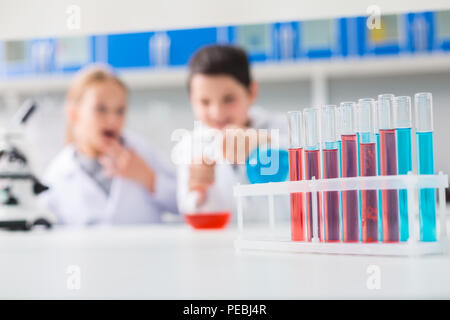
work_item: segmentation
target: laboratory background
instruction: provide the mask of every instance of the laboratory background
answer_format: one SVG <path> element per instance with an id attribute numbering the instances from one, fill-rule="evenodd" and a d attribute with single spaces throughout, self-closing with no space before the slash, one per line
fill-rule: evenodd
<path id="1" fill-rule="evenodd" d="M 310 4 L 305 1 L 234 1 L 214 7 L 213 1 L 195 0 L 190 5 L 150 1 L 146 4 L 132 0 L 120 20 L 122 5 L 117 5 L 108 19 L 107 1 L 73 1 L 58 5 L 49 0 L 49 17 L 41 9 L 37 18 L 27 10 L 36 5 L 24 0 L 14 2 L 0 0 L 0 57 L 0 128 L 3 136 L 19 109 L 31 101 L 38 107 L 23 128 L 24 138 L 20 141 L 34 174 L 41 179 L 51 161 L 65 145 L 66 110 L 64 106 L 67 90 L 76 72 L 91 64 L 109 65 L 130 90 L 126 128 L 136 132 L 161 153 L 169 167 L 176 169 L 171 160 L 174 145 L 173 132 L 181 128 L 192 130 L 194 121 L 188 88 L 188 64 L 193 54 L 207 45 L 236 45 L 247 51 L 254 80 L 259 83 L 259 95 L 255 104 L 274 114 L 281 114 L 288 127 L 287 112 L 367 98 L 377 99 L 380 94 L 411 97 L 420 92 L 432 92 L 433 105 L 434 173 L 450 174 L 450 5 L 444 1 L 400 1 L 396 4 L 389 1 L 345 1 Z M 366 255 L 368 247 L 355 247 L 323 249 L 270 245 L 265 246 L 259 242 L 238 242 L 242 230 L 253 232 L 236 217 L 222 230 L 195 230 L 185 223 L 182 214 L 174 214 L 158 226 L 110 226 L 29 231 L 1 231 L 0 239 L 0 266 L 0 299 L 299 299 L 318 298 L 359 299 L 450 298 L 449 254 L 443 249 L 448 242 L 441 226 L 437 229 L 439 246 L 421 247 L 418 252 L 431 253 L 430 257 L 414 256 L 415 246 L 389 250 L 388 243 L 380 243 L 380 254 Z M 274 237 L 273 196 L 269 195 L 265 223 L 269 224 L 267 236 Z M 442 212 L 449 218 L 447 203 L 436 202 L 437 220 L 441 223 Z M 289 224 L 290 210 L 276 213 L 279 199 L 275 199 L 276 218 Z M 242 196 L 261 193 L 268 189 L 242 189 Z M 440 202 L 449 182 L 441 180 L 438 189 Z M 20 27 L 10 16 L 23 14 Z M 61 17 L 52 17 L 56 10 L 62 10 Z M 31 25 L 23 25 L 27 16 Z"/>
<path id="2" fill-rule="evenodd" d="M 358 100 L 362 97 L 376 97 L 381 93 L 394 93 L 399 96 L 413 94 L 420 91 L 433 92 L 435 113 L 436 171 L 450 172 L 449 151 L 445 146 L 449 128 L 450 111 L 446 106 L 450 98 L 448 87 L 450 76 L 449 54 L 450 48 L 450 11 L 410 12 L 381 16 L 382 29 L 367 30 L 365 16 L 239 25 L 177 30 L 166 30 L 67 37 L 59 37 L 1 41 L 0 49 L 0 105 L 1 119 L 7 122 L 11 114 L 29 97 L 39 102 L 39 110 L 26 129 L 33 153 L 32 162 L 40 174 L 64 143 L 64 136 L 53 133 L 64 131 L 64 96 L 72 75 L 83 66 L 93 62 L 107 63 L 116 69 L 131 90 L 128 126 L 143 135 L 169 158 L 174 144 L 170 135 L 177 128 L 192 128 L 193 118 L 188 98 L 186 69 L 189 58 L 197 49 L 209 44 L 232 44 L 242 46 L 249 54 L 255 80 L 261 84 L 260 95 L 256 104 L 274 112 L 285 112 L 293 109 Z"/>

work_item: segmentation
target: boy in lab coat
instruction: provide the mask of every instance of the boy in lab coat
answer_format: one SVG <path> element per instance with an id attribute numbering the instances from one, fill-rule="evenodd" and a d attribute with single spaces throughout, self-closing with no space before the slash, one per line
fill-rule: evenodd
<path id="1" fill-rule="evenodd" d="M 233 194 L 233 187 L 238 183 L 248 183 L 245 161 L 255 148 L 268 145 L 276 148 L 285 146 L 287 142 L 287 121 L 282 115 L 275 115 L 253 105 L 258 95 L 258 85 L 251 78 L 249 62 L 245 51 L 235 46 L 214 45 L 201 48 L 190 60 L 188 84 L 191 104 L 196 120 L 193 131 L 181 138 L 172 155 L 172 160 L 178 164 L 177 179 L 177 201 L 180 212 L 187 214 L 226 211 L 232 212 L 236 209 Z M 258 208 L 262 208 L 260 203 L 253 202 L 253 210 L 258 217 L 252 217 L 260 221 L 261 212 Z"/>

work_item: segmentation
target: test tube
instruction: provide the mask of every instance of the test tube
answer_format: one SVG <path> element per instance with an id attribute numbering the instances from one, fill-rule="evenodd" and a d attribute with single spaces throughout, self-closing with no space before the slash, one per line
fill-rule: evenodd
<path id="1" fill-rule="evenodd" d="M 378 122 L 378 102 L 379 101 L 375 100 L 375 107 L 374 126 L 376 141 L 377 166 L 377 175 L 379 176 L 381 175 L 380 154 L 380 138 Z M 381 189 L 377 191 L 378 201 L 378 238 L 379 240 L 383 239 L 382 218 L 382 205 L 381 200 L 382 196 L 381 193 Z"/>
<path id="2" fill-rule="evenodd" d="M 417 162 L 419 174 L 434 174 L 434 162 L 433 139 L 433 121 L 432 98 L 432 93 L 417 93 L 415 96 L 416 133 L 417 147 Z M 436 241 L 436 237 L 435 192 L 433 188 L 419 189 L 419 214 L 420 236 L 420 241 Z"/>
<path id="3" fill-rule="evenodd" d="M 341 161 L 341 147 L 342 143 L 341 134 L 341 122 L 342 124 L 341 117 L 341 113 L 339 108 L 336 108 L 336 139 L 338 148 L 339 162 L 339 176 L 343 175 L 342 174 Z"/>
<path id="4" fill-rule="evenodd" d="M 394 116 L 397 139 L 397 154 L 398 174 L 402 175 L 407 174 L 412 170 L 412 149 L 411 138 L 412 140 L 411 131 L 412 123 L 411 100 L 410 96 L 400 96 L 395 98 L 394 109 L 395 111 Z M 407 241 L 409 237 L 408 218 L 408 207 L 407 190 L 403 189 L 399 191 L 399 211 L 400 241 Z"/>
<path id="5" fill-rule="evenodd" d="M 319 123 L 319 108 L 316 107 L 312 108 L 306 108 L 303 112 L 304 117 L 305 135 L 304 155 L 305 167 L 305 180 L 311 180 L 311 178 L 320 179 L 320 174 L 319 133 L 318 129 Z M 308 229 L 308 241 L 311 241 L 313 234 L 313 210 L 312 195 L 309 191 L 306 195 L 306 205 Z M 316 206 L 317 210 L 319 224 L 318 225 L 318 231 L 319 239 L 322 240 L 322 221 L 321 198 L 320 193 L 317 193 L 317 202 Z"/>
<path id="6" fill-rule="evenodd" d="M 341 147 L 342 143 L 341 136 L 341 123 L 342 123 L 341 119 L 341 115 L 340 108 L 336 108 L 336 138 L 338 146 L 339 166 L 339 177 L 342 177 L 342 169 L 341 162 L 342 164 L 341 157 Z M 342 218 L 342 195 L 340 191 L 339 194 L 340 214 L 340 239 L 342 242 L 342 236 L 343 232 L 342 225 L 343 225 Z"/>
<path id="7" fill-rule="evenodd" d="M 380 136 L 380 157 L 381 175 L 397 175 L 396 136 L 394 126 L 394 110 L 393 106 L 394 102 L 394 95 L 390 94 L 383 94 L 378 96 L 378 124 Z M 399 242 L 399 225 L 398 202 L 398 191 L 394 189 L 385 190 L 381 190 L 382 204 L 383 242 Z"/>
<path id="8" fill-rule="evenodd" d="M 360 176 L 377 176 L 377 158 L 375 128 L 375 121 L 376 115 L 375 100 L 368 98 L 358 100 L 358 107 L 357 118 L 359 138 L 360 172 Z M 360 194 L 361 200 L 361 216 L 362 242 L 378 242 L 378 203 L 377 190 L 361 190 Z"/>
<path id="9" fill-rule="evenodd" d="M 327 179 L 339 177 L 339 162 L 338 145 L 336 135 L 336 119 L 337 109 L 335 105 L 328 105 L 322 108 L 322 148 L 323 170 L 323 178 Z M 339 191 L 326 191 L 323 193 L 324 219 L 324 236 L 325 242 L 336 242 L 340 241 L 340 222 Z"/>
<path id="10" fill-rule="evenodd" d="M 302 115 L 301 111 L 291 111 L 287 113 L 289 133 L 289 165 L 290 181 L 296 181 L 303 180 L 303 128 Z M 304 214 L 303 197 L 303 193 L 294 193 L 290 195 L 291 209 L 291 237 L 293 241 L 305 241 L 305 227 L 304 223 L 305 219 Z"/>
<path id="11" fill-rule="evenodd" d="M 342 140 L 341 153 L 341 157 L 342 177 L 356 177 L 358 171 L 356 126 L 355 121 L 355 102 L 343 102 L 340 104 L 341 120 L 341 136 Z M 359 210 L 358 201 L 358 194 L 357 190 L 342 191 L 343 239 L 344 242 L 359 242 L 359 219 L 358 214 Z"/>

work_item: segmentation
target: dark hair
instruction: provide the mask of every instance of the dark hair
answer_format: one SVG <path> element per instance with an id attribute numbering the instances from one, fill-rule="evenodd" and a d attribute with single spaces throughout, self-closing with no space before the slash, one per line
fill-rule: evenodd
<path id="1" fill-rule="evenodd" d="M 227 75 L 232 77 L 248 90 L 252 81 L 250 73 L 250 67 L 248 58 L 246 52 L 242 49 L 238 47 L 229 45 L 210 45 L 202 48 L 193 55 L 189 63 L 189 67 L 188 88 L 190 88 L 191 79 L 195 74 L 214 75 Z"/>

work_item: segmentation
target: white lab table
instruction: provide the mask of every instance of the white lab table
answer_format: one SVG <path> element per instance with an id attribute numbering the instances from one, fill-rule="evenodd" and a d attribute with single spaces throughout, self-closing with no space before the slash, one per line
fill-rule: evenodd
<path id="1" fill-rule="evenodd" d="M 236 233 L 234 228 L 218 231 L 193 231 L 187 225 L 164 225 L 121 227 L 93 227 L 84 229 L 56 228 L 48 232 L 0 232 L 0 298 L 38 299 L 45 298 L 74 299 L 108 298 L 117 299 L 280 299 L 327 298 L 450 298 L 450 255 L 418 257 L 382 257 L 256 252 L 235 252 L 233 243 Z M 367 283 L 372 264 L 378 267 L 380 272 L 381 285 L 379 289 L 368 289 Z M 72 265 L 79 271 L 79 288 L 73 285 Z"/>

